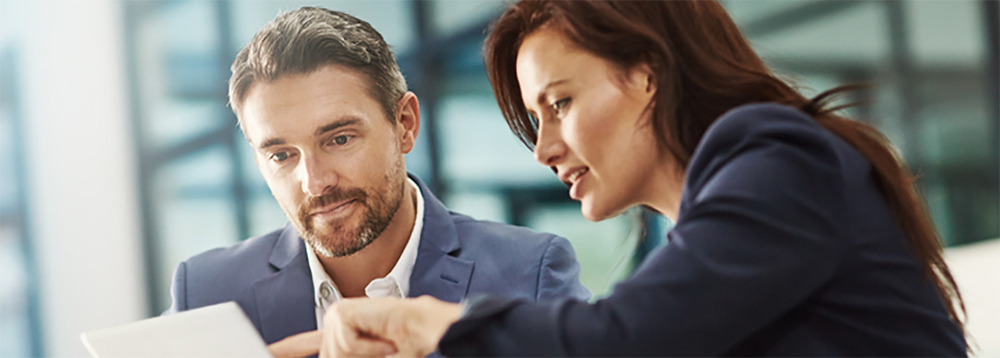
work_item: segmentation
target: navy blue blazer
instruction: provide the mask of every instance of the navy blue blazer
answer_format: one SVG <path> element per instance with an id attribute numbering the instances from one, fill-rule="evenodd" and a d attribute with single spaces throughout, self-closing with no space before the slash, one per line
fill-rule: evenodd
<path id="1" fill-rule="evenodd" d="M 732 109 L 713 124 L 700 142 L 687 169 L 678 219 L 666 246 L 648 259 L 631 277 L 616 286 L 612 295 L 593 304 L 570 299 L 537 304 L 505 299 L 486 299 L 468 305 L 464 318 L 451 327 L 438 348 L 446 355 L 499 356 L 944 356 L 966 356 L 966 342 L 958 326 L 952 322 L 932 282 L 923 275 L 906 238 L 872 179 L 872 167 L 861 154 L 797 109 L 777 104 L 754 104 Z"/>
<path id="2" fill-rule="evenodd" d="M 564 238 L 504 224 L 482 221 L 448 211 L 420 180 L 411 176 L 420 188 L 424 201 L 423 231 L 410 281 L 410 297 L 429 295 L 445 301 L 458 303 L 468 295 L 490 294 L 533 301 L 561 298 L 589 299 L 590 293 L 579 281 L 579 266 L 570 243 Z M 211 250 L 193 257 L 179 264 L 175 270 L 171 292 L 173 302 L 166 314 L 234 300 L 239 304 L 268 344 L 294 334 L 317 329 L 313 287 L 304 244 L 294 228 L 289 225 L 282 229 L 244 241 L 231 247 Z"/>

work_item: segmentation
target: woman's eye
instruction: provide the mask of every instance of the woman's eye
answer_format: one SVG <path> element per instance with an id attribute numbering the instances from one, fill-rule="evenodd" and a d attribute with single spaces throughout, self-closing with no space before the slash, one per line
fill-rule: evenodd
<path id="1" fill-rule="evenodd" d="M 271 155 L 271 160 L 277 162 L 282 162 L 288 159 L 290 157 L 289 156 L 288 152 L 278 152 Z"/>
<path id="2" fill-rule="evenodd" d="M 552 104 L 552 107 L 557 113 L 562 112 L 567 108 L 570 102 L 570 98 L 565 98 L 559 100 Z"/>

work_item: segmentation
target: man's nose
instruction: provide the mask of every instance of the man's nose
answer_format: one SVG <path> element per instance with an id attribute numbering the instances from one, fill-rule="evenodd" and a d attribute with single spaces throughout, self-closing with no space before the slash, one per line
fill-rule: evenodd
<path id="1" fill-rule="evenodd" d="M 321 196 L 328 187 L 334 187 L 338 184 L 339 178 L 331 166 L 315 156 L 304 156 L 300 166 L 300 173 L 303 192 L 309 196 Z"/>

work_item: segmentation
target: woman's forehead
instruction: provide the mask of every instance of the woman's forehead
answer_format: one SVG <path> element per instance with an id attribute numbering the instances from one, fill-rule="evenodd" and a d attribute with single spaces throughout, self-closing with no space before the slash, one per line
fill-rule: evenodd
<path id="1" fill-rule="evenodd" d="M 527 36 L 519 48 L 516 64 L 517 77 L 525 100 L 530 100 L 534 103 L 534 98 L 551 85 L 557 82 L 564 83 L 578 82 L 586 78 L 606 71 L 608 66 L 606 62 L 594 55 L 578 47 L 559 31 L 550 28 L 539 30 Z"/>

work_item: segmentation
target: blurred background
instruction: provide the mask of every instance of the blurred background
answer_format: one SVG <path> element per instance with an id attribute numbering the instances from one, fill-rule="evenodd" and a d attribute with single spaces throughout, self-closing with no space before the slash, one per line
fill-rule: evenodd
<path id="1" fill-rule="evenodd" d="M 313 4 L 347 12 L 373 23 L 393 48 L 410 87 L 420 97 L 423 123 L 417 148 L 407 157 L 408 170 L 422 178 L 451 209 L 482 219 L 511 223 L 569 237 L 583 266 L 582 280 L 598 296 L 604 295 L 649 252 L 656 249 L 671 222 L 638 209 L 599 224 L 586 221 L 553 174 L 537 164 L 506 127 L 490 91 L 480 53 L 486 25 L 505 7 L 502 1 L 109 1 L 0 1 L 0 356 L 86 356 L 78 334 L 157 315 L 169 306 L 170 279 L 174 266 L 189 256 L 279 228 L 287 221 L 259 174 L 226 100 L 229 66 L 239 49 L 278 12 Z M 775 69 L 812 95 L 844 83 L 874 82 L 873 103 L 846 112 L 886 132 L 916 173 L 969 309 L 969 327 L 984 357 L 1000 355 L 1000 202 L 1000 73 L 997 1 L 752 1 L 723 1 L 754 46 Z"/>

